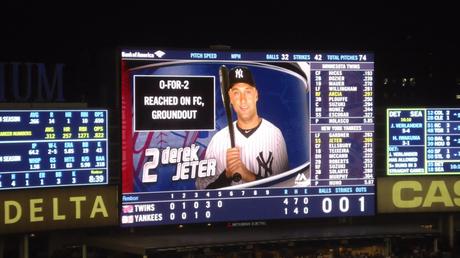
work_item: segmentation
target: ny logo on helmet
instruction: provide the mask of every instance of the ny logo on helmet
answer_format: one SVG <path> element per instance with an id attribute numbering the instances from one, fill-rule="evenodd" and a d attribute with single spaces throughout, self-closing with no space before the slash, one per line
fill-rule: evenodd
<path id="1" fill-rule="evenodd" d="M 238 78 L 243 78 L 243 70 L 241 69 L 236 69 L 235 72 L 235 77 Z"/>

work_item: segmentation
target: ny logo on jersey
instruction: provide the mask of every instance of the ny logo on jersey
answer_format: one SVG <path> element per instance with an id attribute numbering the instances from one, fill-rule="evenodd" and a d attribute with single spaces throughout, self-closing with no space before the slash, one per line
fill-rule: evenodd
<path id="1" fill-rule="evenodd" d="M 265 160 L 263 156 L 263 152 L 260 152 L 257 158 L 256 157 L 259 166 L 258 169 L 258 175 L 262 177 L 263 178 L 270 176 L 273 174 L 272 166 L 273 160 L 273 156 L 271 151 L 270 150 L 269 155 L 267 160 Z"/>
<path id="2" fill-rule="evenodd" d="M 240 79 L 244 77 L 243 74 L 243 70 L 239 68 L 235 70 L 235 77 Z"/>

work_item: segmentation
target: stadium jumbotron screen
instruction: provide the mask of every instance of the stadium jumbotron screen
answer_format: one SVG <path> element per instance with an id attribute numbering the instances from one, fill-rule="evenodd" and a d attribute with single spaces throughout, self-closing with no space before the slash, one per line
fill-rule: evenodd
<path id="1" fill-rule="evenodd" d="M 122 201 L 121 222 L 124 227 L 137 226 L 299 218 L 374 215 L 374 178 L 373 53 L 267 52 L 148 49 L 121 49 L 122 138 Z"/>

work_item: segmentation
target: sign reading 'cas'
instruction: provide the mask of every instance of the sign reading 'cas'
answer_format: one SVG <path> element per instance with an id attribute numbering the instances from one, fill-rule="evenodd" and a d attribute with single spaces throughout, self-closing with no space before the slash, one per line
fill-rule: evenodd
<path id="1" fill-rule="evenodd" d="M 405 177 L 393 177 L 379 178 L 378 182 L 377 194 L 378 212 L 381 213 L 422 212 L 445 212 L 460 211 L 460 177 L 446 176 L 409 176 Z"/>

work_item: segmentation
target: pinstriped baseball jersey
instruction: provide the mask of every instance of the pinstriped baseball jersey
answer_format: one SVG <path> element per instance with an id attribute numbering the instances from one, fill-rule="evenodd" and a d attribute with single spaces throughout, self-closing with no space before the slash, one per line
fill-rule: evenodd
<path id="1" fill-rule="evenodd" d="M 236 127 L 236 120 L 233 124 L 235 128 L 235 145 L 240 148 L 241 160 L 246 167 L 255 174 L 257 178 L 265 178 L 288 170 L 288 158 L 286 145 L 281 131 L 269 121 L 262 119 L 260 126 L 248 137 L 244 136 Z M 197 189 L 203 189 L 216 180 L 219 176 L 226 168 L 226 151 L 230 146 L 229 129 L 225 127 L 214 135 L 207 148 L 205 159 L 216 159 L 216 175 L 204 178 L 198 178 L 196 182 Z M 232 182 L 232 185 L 245 183 L 241 181 L 239 182 Z"/>

